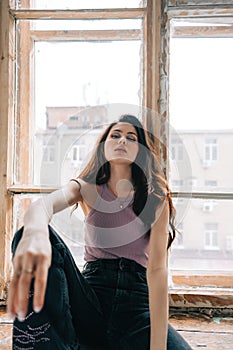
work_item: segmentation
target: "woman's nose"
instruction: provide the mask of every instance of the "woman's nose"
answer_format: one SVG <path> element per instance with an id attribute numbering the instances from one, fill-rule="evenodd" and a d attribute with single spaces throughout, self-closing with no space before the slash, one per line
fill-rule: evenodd
<path id="1" fill-rule="evenodd" d="M 127 141 L 126 137 L 122 136 L 122 138 L 121 136 L 118 142 L 118 143 L 125 144 L 127 143 Z"/>

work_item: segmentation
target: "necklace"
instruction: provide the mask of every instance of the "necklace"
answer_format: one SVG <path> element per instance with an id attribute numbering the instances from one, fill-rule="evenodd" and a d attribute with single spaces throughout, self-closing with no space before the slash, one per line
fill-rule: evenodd
<path id="1" fill-rule="evenodd" d="M 119 201 L 119 208 L 122 209 L 127 206 L 130 202 L 132 198 L 133 197 L 129 195 L 125 198 L 121 198 L 121 200 L 118 196 L 117 200 Z"/>
<path id="2" fill-rule="evenodd" d="M 122 209 L 128 205 L 131 201 L 133 197 L 134 189 L 131 187 L 126 196 L 123 197 L 119 196 L 119 193 L 112 190 L 112 189 L 109 185 L 108 187 L 109 191 L 115 196 L 115 199 L 118 204 L 119 208 Z"/>

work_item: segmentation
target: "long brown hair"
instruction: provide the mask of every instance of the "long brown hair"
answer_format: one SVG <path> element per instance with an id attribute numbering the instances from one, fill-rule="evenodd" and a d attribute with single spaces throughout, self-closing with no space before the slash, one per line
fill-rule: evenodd
<path id="1" fill-rule="evenodd" d="M 106 160 L 104 152 L 104 144 L 111 129 L 115 125 L 120 122 L 124 122 L 133 125 L 137 133 L 138 138 L 139 150 L 136 159 L 131 165 L 132 173 L 132 180 L 135 192 L 133 207 L 133 210 L 137 216 L 140 216 L 141 220 L 148 226 L 148 230 L 150 233 L 150 227 L 155 218 L 156 208 L 163 203 L 166 197 L 168 198 L 169 206 L 169 232 L 168 249 L 176 236 L 176 231 L 174 223 L 175 217 L 175 209 L 173 205 L 169 187 L 164 175 L 160 168 L 159 159 L 148 132 L 143 127 L 140 121 L 133 115 L 126 114 L 121 116 L 118 121 L 110 124 L 99 138 L 96 145 L 94 152 L 90 160 L 78 177 L 91 184 L 101 185 L 108 182 L 110 178 L 110 163 Z"/>

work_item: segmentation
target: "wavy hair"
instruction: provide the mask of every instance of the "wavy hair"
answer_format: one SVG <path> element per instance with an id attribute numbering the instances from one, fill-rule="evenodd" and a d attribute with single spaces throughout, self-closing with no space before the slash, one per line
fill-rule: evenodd
<path id="1" fill-rule="evenodd" d="M 141 219 L 149 228 L 155 219 L 156 208 L 163 203 L 163 202 L 167 196 L 169 207 L 169 232 L 168 249 L 171 245 L 176 235 L 176 229 L 174 224 L 175 216 L 175 208 L 174 208 L 169 187 L 164 175 L 160 168 L 159 158 L 151 140 L 151 135 L 143 127 L 140 121 L 135 116 L 128 114 L 120 116 L 119 120 L 110 124 L 99 138 L 94 151 L 90 160 L 78 177 L 89 183 L 99 185 L 107 183 L 110 178 L 110 165 L 105 157 L 104 148 L 104 144 L 112 127 L 120 122 L 128 123 L 134 126 L 138 137 L 139 150 L 135 160 L 131 165 L 132 173 L 132 180 L 135 192 L 133 207 L 134 212 L 138 217 L 140 214 Z"/>

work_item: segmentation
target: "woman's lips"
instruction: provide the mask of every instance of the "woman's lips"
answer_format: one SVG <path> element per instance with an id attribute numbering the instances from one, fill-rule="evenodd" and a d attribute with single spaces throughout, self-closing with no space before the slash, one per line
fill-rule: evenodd
<path id="1" fill-rule="evenodd" d="M 126 149 L 124 148 L 119 147 L 114 150 L 117 151 L 127 153 Z"/>

